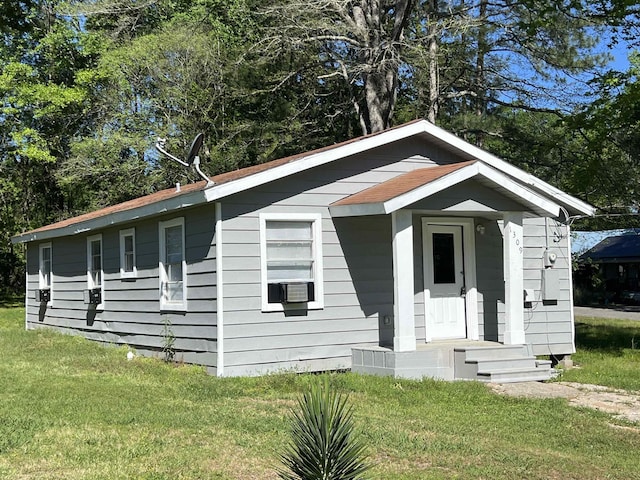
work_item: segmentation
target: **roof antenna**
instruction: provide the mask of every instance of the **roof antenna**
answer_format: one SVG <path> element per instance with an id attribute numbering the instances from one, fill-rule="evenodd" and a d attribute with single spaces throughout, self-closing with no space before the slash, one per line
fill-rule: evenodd
<path id="1" fill-rule="evenodd" d="M 166 139 L 162 138 L 158 138 L 155 147 L 158 151 L 173 160 L 187 167 L 193 165 L 198 174 L 207 182 L 207 187 L 214 185 L 214 182 L 200 170 L 200 159 L 198 155 L 200 149 L 201 149 L 204 139 L 204 133 L 198 133 L 192 143 L 188 154 L 185 161 L 181 160 L 164 150 Z"/>

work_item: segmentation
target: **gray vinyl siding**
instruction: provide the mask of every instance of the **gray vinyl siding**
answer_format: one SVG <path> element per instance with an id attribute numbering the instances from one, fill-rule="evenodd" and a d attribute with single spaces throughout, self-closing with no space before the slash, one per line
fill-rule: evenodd
<path id="1" fill-rule="evenodd" d="M 419 142 L 387 146 L 367 154 L 341 160 L 326 166 L 306 171 L 224 199 L 222 211 L 224 233 L 223 237 L 225 310 L 225 375 L 257 374 L 287 370 L 320 370 L 351 367 L 351 347 L 355 345 L 391 345 L 393 341 L 393 281 L 390 216 L 353 217 L 331 219 L 327 206 L 347 196 L 411 170 L 433 166 L 434 162 Z M 323 271 L 324 281 L 324 309 L 297 312 L 261 312 L 259 217 L 261 213 L 322 214 Z M 440 162 L 456 161 L 448 153 L 436 151 Z M 391 321 L 385 324 L 385 316 Z"/>
<path id="2" fill-rule="evenodd" d="M 165 320 L 170 323 L 170 329 L 175 338 L 174 349 L 178 360 L 205 365 L 211 371 L 215 371 L 217 335 L 216 328 L 216 266 L 214 233 L 215 217 L 213 204 L 174 213 L 168 215 L 97 231 L 51 240 L 53 281 L 52 303 L 45 308 L 34 300 L 38 284 L 39 251 L 37 241 L 29 245 L 27 257 L 28 284 L 27 315 L 27 328 L 51 327 L 66 333 L 75 333 L 100 342 L 129 345 L 143 354 L 158 355 L 165 343 Z M 158 222 L 172 219 L 178 217 L 185 217 L 185 255 L 187 266 L 187 312 L 161 312 L 159 297 L 159 237 Z M 102 233 L 104 282 L 104 308 L 96 309 L 84 303 L 84 291 L 87 287 L 86 237 Z M 120 278 L 120 230 L 135 227 L 136 258 L 137 276 L 133 278 Z"/>
<path id="3" fill-rule="evenodd" d="M 524 288 L 534 289 L 534 301 L 531 308 L 525 308 L 524 318 L 526 338 L 527 342 L 533 345 L 533 352 L 537 355 L 558 355 L 574 353 L 571 296 L 570 286 L 571 260 L 567 227 L 549 218 L 535 218 L 525 220 L 524 237 Z M 541 291 L 544 266 L 543 255 L 546 248 L 558 256 L 553 268 L 559 271 L 559 287 L 557 291 L 557 298 L 552 301 L 543 301 Z"/>
<path id="4" fill-rule="evenodd" d="M 534 289 L 534 300 L 530 307 L 524 307 L 524 325 L 526 342 L 532 345 L 534 355 L 560 355 L 574 353 L 570 287 L 570 274 L 571 260 L 567 235 L 567 228 L 550 218 L 526 218 L 524 222 L 523 234 L 524 238 L 524 289 Z M 504 326 L 504 270 L 502 246 L 502 236 L 497 222 L 483 222 L 486 228 L 485 235 L 476 235 L 476 254 L 479 301 L 479 313 L 480 339 L 503 342 Z M 555 301 L 543 301 L 541 291 L 544 266 L 543 255 L 546 248 L 557 254 L 557 260 L 553 268 L 559 271 L 559 287 Z"/>
<path id="5" fill-rule="evenodd" d="M 44 309 L 33 299 L 38 285 L 38 242 L 30 243 L 27 252 L 28 279 L 27 328 L 50 327 L 103 342 L 131 345 L 143 353 L 158 355 L 163 345 L 163 319 L 170 320 L 178 360 L 205 365 L 211 373 L 216 373 L 217 351 L 217 269 L 222 268 L 224 301 L 224 376 L 252 375 L 289 370 L 299 371 L 350 368 L 353 345 L 393 345 L 393 267 L 391 215 L 331 218 L 329 204 L 412 170 L 461 160 L 448 152 L 413 138 L 301 172 L 222 199 L 222 267 L 216 263 L 215 213 L 213 204 L 205 205 L 97 231 L 52 240 L 53 303 Z M 322 309 L 263 313 L 260 262 L 260 213 L 321 214 L 322 229 L 324 305 Z M 476 235 L 476 251 L 480 339 L 502 340 L 503 329 L 504 282 L 501 233 L 497 222 L 480 216 L 475 220 L 486 225 L 485 235 Z M 414 209 L 414 252 L 415 318 L 417 342 L 425 342 L 421 216 L 430 216 L 472 198 L 485 212 L 502 209 L 519 210 L 521 206 L 476 182 L 469 181 L 410 206 Z M 184 216 L 187 270 L 187 312 L 160 312 L 158 267 L 159 247 L 158 222 Z M 571 345 L 567 270 L 562 275 L 558 302 L 554 305 L 539 305 L 525 312 L 527 339 L 542 356 L 549 340 L 558 353 L 570 353 Z M 86 236 L 102 233 L 105 273 L 104 310 L 93 311 L 82 301 L 86 284 Z M 539 290 L 543 222 L 527 221 L 525 236 L 525 287 Z M 131 280 L 119 278 L 119 230 L 133 227 L 136 231 L 137 277 Z M 567 268 L 566 238 L 555 242 L 548 236 L 559 256 L 556 268 Z"/>

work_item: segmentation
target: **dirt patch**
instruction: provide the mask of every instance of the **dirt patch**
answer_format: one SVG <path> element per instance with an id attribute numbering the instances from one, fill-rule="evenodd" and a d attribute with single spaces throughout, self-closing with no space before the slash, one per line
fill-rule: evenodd
<path id="1" fill-rule="evenodd" d="M 566 398 L 571 405 L 590 408 L 612 414 L 616 418 L 640 424 L 640 394 L 596 385 L 567 382 L 542 383 L 538 382 L 522 382 L 501 384 L 489 383 L 490 388 L 498 394 L 508 395 L 517 397 L 538 398 Z"/>

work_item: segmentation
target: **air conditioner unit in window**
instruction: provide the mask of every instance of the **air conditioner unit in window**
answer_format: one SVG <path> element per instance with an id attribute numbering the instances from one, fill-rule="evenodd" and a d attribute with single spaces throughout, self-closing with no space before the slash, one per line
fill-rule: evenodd
<path id="1" fill-rule="evenodd" d="M 307 303 L 315 300 L 314 289 L 314 282 L 291 282 L 289 283 L 278 283 L 268 284 L 268 303 Z"/>
<path id="2" fill-rule="evenodd" d="M 44 288 L 46 289 L 40 289 L 36 290 L 36 301 L 37 301 L 41 303 L 46 303 L 50 301 L 51 299 L 51 293 L 49 288 Z"/>
<path id="3" fill-rule="evenodd" d="M 94 288 L 92 289 L 88 289 L 84 291 L 84 304 L 99 305 L 102 301 L 101 297 L 101 293 L 102 293 L 100 288 Z"/>

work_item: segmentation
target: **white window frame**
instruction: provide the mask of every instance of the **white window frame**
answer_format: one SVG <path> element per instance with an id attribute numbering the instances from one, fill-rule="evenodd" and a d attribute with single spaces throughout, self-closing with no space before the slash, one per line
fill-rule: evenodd
<path id="1" fill-rule="evenodd" d="M 136 247 L 135 228 L 130 228 L 128 229 L 120 230 L 119 234 L 120 252 L 120 274 L 121 278 L 134 278 L 137 276 L 136 255 Z M 128 236 L 132 237 L 132 253 L 133 257 L 132 262 L 132 271 L 125 271 L 126 259 L 126 237 L 130 237 Z"/>
<path id="2" fill-rule="evenodd" d="M 187 268 L 185 250 L 185 228 L 184 217 L 180 217 L 165 221 L 159 222 L 159 289 L 160 309 L 174 311 L 187 311 Z M 166 248 L 165 229 L 180 226 L 182 230 L 182 291 L 182 300 L 178 302 L 172 302 L 167 300 L 164 293 L 164 286 L 168 279 L 168 274 L 165 266 Z"/>
<path id="3" fill-rule="evenodd" d="M 312 249 L 313 265 L 314 301 L 304 304 L 305 308 L 311 310 L 324 309 L 323 270 L 322 237 L 322 215 L 319 213 L 296 214 L 290 213 L 263 213 L 259 215 L 260 225 L 260 245 L 261 279 L 262 311 L 267 312 L 274 312 L 283 311 L 287 309 L 293 309 L 300 308 L 299 304 L 284 305 L 283 303 L 269 303 L 268 298 L 267 255 L 266 230 L 268 221 L 307 221 L 312 223 Z"/>
<path id="4" fill-rule="evenodd" d="M 104 270 L 104 250 L 102 234 L 87 236 L 87 289 L 101 288 L 101 303 L 96 306 L 98 310 L 104 308 L 105 296 L 105 291 L 104 287 L 105 283 Z M 100 277 L 101 281 L 100 284 L 96 284 L 93 279 L 92 273 L 92 256 L 91 243 L 99 240 L 100 244 Z"/>
<path id="5" fill-rule="evenodd" d="M 39 277 L 38 286 L 39 289 L 49 289 L 50 301 L 46 304 L 50 304 L 53 299 L 53 270 L 52 266 L 53 262 L 52 247 L 52 243 L 44 243 L 39 245 L 39 262 L 38 279 Z M 49 249 L 49 281 L 48 285 L 45 281 L 45 277 L 43 273 L 44 259 L 43 252 L 45 249 Z"/>

